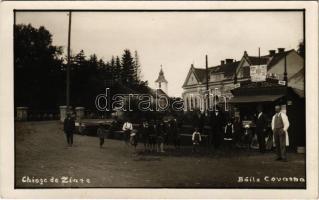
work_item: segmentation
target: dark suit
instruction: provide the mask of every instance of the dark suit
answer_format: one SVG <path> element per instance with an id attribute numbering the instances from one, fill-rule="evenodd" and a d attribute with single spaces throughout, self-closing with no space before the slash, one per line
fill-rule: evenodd
<path id="1" fill-rule="evenodd" d="M 258 113 L 256 121 L 256 131 L 258 139 L 259 147 L 260 152 L 264 152 L 265 150 L 265 144 L 266 130 L 268 125 L 268 121 L 266 115 L 262 113 L 259 117 L 259 113 Z"/>
<path id="2" fill-rule="evenodd" d="M 212 141 L 214 145 L 215 148 L 219 148 L 220 144 L 221 145 L 223 138 L 223 133 L 224 119 L 221 112 L 220 112 L 216 115 L 215 111 L 214 110 L 211 114 L 211 119 L 212 135 Z"/>
<path id="3" fill-rule="evenodd" d="M 71 145 L 73 144 L 73 134 L 75 131 L 75 120 L 71 117 L 67 117 L 66 119 L 65 117 L 64 124 L 64 131 L 66 135 L 67 141 L 68 144 Z"/>

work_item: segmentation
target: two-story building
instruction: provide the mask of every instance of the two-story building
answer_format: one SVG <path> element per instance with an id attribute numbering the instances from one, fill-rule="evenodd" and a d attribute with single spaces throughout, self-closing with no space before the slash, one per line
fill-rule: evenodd
<path id="1" fill-rule="evenodd" d="M 270 50 L 268 55 L 258 56 L 251 56 L 245 51 L 241 59 L 238 62 L 232 59 L 228 59 L 221 61 L 220 65 L 208 67 L 208 69 L 202 68 L 195 68 L 192 64 L 191 66 L 183 86 L 184 91 L 183 92 L 182 97 L 184 101 L 184 108 L 186 111 L 190 111 L 198 109 L 204 111 L 208 106 L 208 102 L 211 109 L 217 103 L 224 103 L 226 111 L 227 109 L 227 101 L 233 97 L 231 90 L 240 86 L 240 83 L 246 81 L 251 80 L 251 71 L 254 66 L 264 66 L 265 70 L 266 76 L 283 81 L 287 81 L 288 85 L 300 96 L 304 96 L 304 60 L 294 49 L 287 51 L 283 48 L 278 48 L 278 50 Z M 285 80 L 285 71 L 287 79 Z M 206 89 L 208 84 L 208 92 Z"/>

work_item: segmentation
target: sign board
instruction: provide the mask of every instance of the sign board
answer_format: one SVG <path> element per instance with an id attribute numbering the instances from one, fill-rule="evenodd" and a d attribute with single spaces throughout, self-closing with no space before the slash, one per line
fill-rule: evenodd
<path id="1" fill-rule="evenodd" d="M 267 71 L 267 65 L 251 65 L 250 67 L 250 71 L 251 81 L 254 82 L 259 82 L 266 81 Z"/>
<path id="2" fill-rule="evenodd" d="M 286 85 L 286 81 L 282 81 L 280 80 L 279 79 L 278 84 L 282 85 Z"/>
<path id="3" fill-rule="evenodd" d="M 237 88 L 241 87 L 240 86 L 240 83 L 236 83 L 235 85 L 234 83 L 234 89 Z"/>

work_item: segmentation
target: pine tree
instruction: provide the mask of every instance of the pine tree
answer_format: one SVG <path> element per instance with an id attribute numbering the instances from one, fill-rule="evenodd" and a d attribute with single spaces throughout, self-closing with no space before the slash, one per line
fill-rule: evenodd
<path id="1" fill-rule="evenodd" d="M 115 61 L 115 65 L 114 76 L 116 81 L 122 80 L 121 79 L 121 74 L 122 68 L 120 60 L 121 59 L 117 56 Z"/>
<path id="2" fill-rule="evenodd" d="M 125 49 L 123 54 L 122 57 L 121 65 L 122 67 L 122 72 L 121 76 L 122 80 L 123 83 L 129 86 L 134 85 L 135 81 L 134 74 L 135 74 L 134 65 L 134 60 L 131 54 L 130 50 L 126 49 Z"/>
<path id="3" fill-rule="evenodd" d="M 141 76 L 141 71 L 140 67 L 141 68 L 139 60 L 139 57 L 137 52 L 136 50 L 134 56 L 135 62 L 135 66 L 134 64 L 135 68 L 134 70 L 135 72 L 135 79 L 136 83 L 140 83 L 141 82 L 142 74 Z"/>

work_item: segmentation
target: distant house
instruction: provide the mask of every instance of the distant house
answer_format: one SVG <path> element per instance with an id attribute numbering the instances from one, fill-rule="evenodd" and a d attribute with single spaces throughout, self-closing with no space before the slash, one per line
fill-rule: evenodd
<path id="1" fill-rule="evenodd" d="M 239 62 L 232 59 L 221 60 L 220 65 L 208 67 L 207 73 L 205 68 L 195 68 L 192 64 L 183 85 L 183 92 L 182 97 L 184 101 L 184 109 L 188 111 L 198 109 L 202 110 L 208 107 L 207 94 L 209 94 L 209 105 L 211 109 L 215 102 L 221 103 L 225 102 L 225 110 L 227 106 L 226 104 L 227 100 L 232 98 L 231 90 L 238 86 L 241 82 L 251 80 L 251 76 L 250 71 L 252 66 L 257 66 L 262 65 L 266 66 L 267 70 L 266 76 L 279 80 L 284 80 L 285 65 L 286 65 L 288 86 L 295 90 L 300 96 L 304 95 L 304 60 L 294 49 L 287 51 L 283 48 L 278 48 L 278 51 L 270 50 L 268 55 L 258 56 L 251 56 L 245 51 Z M 207 78 L 208 76 L 208 91 L 206 90 Z"/>
<path id="2" fill-rule="evenodd" d="M 274 50 L 269 50 L 269 55 L 260 56 L 260 58 L 257 56 L 249 56 L 247 52 L 245 52 L 241 60 L 238 68 L 236 72 L 237 78 L 239 80 L 250 80 L 250 66 L 255 65 L 267 65 L 267 77 L 271 77 L 280 80 L 284 80 L 285 64 L 286 62 L 287 70 L 288 85 L 295 88 L 304 90 L 304 81 L 300 81 L 297 85 L 296 82 L 297 75 L 299 80 L 304 78 L 304 60 L 294 49 L 287 51 L 283 48 L 278 48 L 278 51 Z"/>

